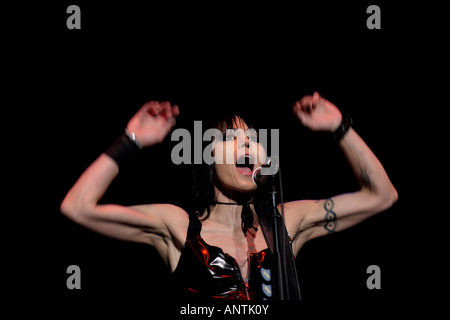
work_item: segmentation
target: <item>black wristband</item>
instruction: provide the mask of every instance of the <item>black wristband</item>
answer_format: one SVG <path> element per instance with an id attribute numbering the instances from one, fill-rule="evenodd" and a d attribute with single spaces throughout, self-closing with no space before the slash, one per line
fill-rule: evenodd
<path id="1" fill-rule="evenodd" d="M 111 157 L 115 161 L 119 167 L 130 161 L 141 149 L 141 147 L 136 141 L 131 138 L 127 131 L 119 136 L 104 153 Z"/>
<path id="2" fill-rule="evenodd" d="M 353 123 L 353 122 L 349 115 L 346 115 L 343 119 L 340 125 L 333 133 L 334 138 L 337 142 L 341 140 L 346 133 L 347 133 Z"/>

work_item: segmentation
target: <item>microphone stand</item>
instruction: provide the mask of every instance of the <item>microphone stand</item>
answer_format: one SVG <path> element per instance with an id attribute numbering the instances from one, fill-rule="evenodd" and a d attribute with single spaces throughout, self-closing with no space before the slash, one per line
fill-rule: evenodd
<path id="1" fill-rule="evenodd" d="M 272 281 L 273 289 L 273 296 L 281 300 L 297 300 L 301 299 L 294 259 L 290 246 L 286 239 L 287 231 L 284 222 L 284 204 L 281 174 L 281 170 L 278 159 L 278 171 L 269 173 L 264 177 L 271 177 L 271 183 L 261 178 L 261 174 L 258 176 L 254 171 L 253 183 L 265 186 L 265 190 L 262 191 L 262 207 L 256 205 L 255 207 L 265 239 L 273 256 L 271 261 L 273 272 L 273 277 Z M 275 180 L 276 173 L 278 173 L 279 190 L 281 214 L 277 209 L 277 184 Z"/>
<path id="2" fill-rule="evenodd" d="M 287 281 L 286 258 L 285 248 L 284 215 L 284 207 L 281 174 L 280 167 L 278 163 L 279 186 L 280 192 L 281 214 L 278 212 L 276 202 L 276 185 L 274 175 L 272 175 L 272 183 L 271 189 L 269 192 L 271 197 L 273 226 L 274 257 L 275 259 L 276 281 L 273 282 L 279 295 L 280 300 L 290 300 Z M 281 226 L 281 232 L 279 231 Z"/>

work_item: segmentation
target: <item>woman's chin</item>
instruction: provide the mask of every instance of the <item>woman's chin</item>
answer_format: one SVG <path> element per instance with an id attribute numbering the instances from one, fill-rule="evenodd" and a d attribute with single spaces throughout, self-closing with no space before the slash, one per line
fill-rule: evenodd
<path id="1" fill-rule="evenodd" d="M 240 182 L 235 186 L 232 188 L 236 191 L 244 193 L 251 193 L 255 191 L 257 187 L 253 182 L 250 177 L 250 179 L 240 179 Z"/>

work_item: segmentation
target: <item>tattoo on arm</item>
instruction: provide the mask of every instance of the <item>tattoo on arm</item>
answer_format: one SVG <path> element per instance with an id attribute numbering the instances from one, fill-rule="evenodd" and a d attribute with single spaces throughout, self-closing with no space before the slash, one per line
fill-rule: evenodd
<path id="1" fill-rule="evenodd" d="M 361 170 L 360 177 L 362 185 L 363 186 L 368 188 L 370 192 L 372 192 L 372 188 L 371 181 L 366 169 L 360 168 Z"/>
<path id="2" fill-rule="evenodd" d="M 324 208 L 326 213 L 324 218 L 325 222 L 324 227 L 328 232 L 328 234 L 334 233 L 336 229 L 338 224 L 337 221 L 337 216 L 335 212 L 333 211 L 334 205 L 334 201 L 330 198 L 329 198 L 325 200 L 324 204 Z"/>

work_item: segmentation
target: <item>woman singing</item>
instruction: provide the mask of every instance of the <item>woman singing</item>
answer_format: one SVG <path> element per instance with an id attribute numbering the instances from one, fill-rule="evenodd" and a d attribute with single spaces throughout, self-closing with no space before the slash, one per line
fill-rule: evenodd
<path id="1" fill-rule="evenodd" d="M 214 163 L 210 165 L 203 164 L 196 174 L 196 195 L 199 201 L 198 211 L 189 213 L 179 207 L 169 204 L 152 204 L 127 207 L 113 204 L 98 204 L 100 200 L 118 173 L 123 162 L 132 160 L 132 155 L 140 149 L 161 143 L 174 125 L 176 117 L 179 113 L 178 107 L 166 102 L 151 101 L 143 105 L 127 124 L 126 133 L 90 165 L 67 194 L 61 205 L 62 213 L 77 223 L 104 235 L 118 239 L 149 244 L 155 248 L 170 269 L 181 292 L 192 297 L 236 299 L 278 299 L 275 288 L 275 280 L 270 220 L 259 214 L 257 209 L 261 204 L 259 189 L 252 180 L 252 173 L 263 163 L 266 152 L 255 136 L 247 134 L 248 124 L 239 116 L 220 120 L 215 126 L 223 135 L 214 139 L 212 143 Z M 311 96 L 305 96 L 294 104 L 294 113 L 304 126 L 314 131 L 333 132 L 361 187 L 357 192 L 348 193 L 321 200 L 302 200 L 284 203 L 284 225 L 280 232 L 286 235 L 282 247 L 288 246 L 288 261 L 284 260 L 288 276 L 287 291 L 290 299 L 300 299 L 295 271 L 290 260 L 308 240 L 348 228 L 390 207 L 397 199 L 397 193 L 379 160 L 344 118 L 336 106 L 316 93 Z M 236 129 L 237 134 L 229 135 L 227 129 Z"/>

